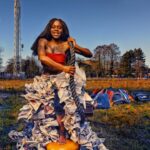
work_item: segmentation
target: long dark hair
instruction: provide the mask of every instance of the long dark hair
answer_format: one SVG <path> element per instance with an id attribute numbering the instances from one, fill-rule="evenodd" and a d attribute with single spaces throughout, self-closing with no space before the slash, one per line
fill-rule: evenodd
<path id="1" fill-rule="evenodd" d="M 38 41 L 40 38 L 44 38 L 48 40 L 51 40 L 52 38 L 50 31 L 50 30 L 52 26 L 55 21 L 59 21 L 62 25 L 62 30 L 63 28 L 62 36 L 61 34 L 60 40 L 64 41 L 68 41 L 67 40 L 69 36 L 69 32 L 68 28 L 66 24 L 62 19 L 54 18 L 50 20 L 49 23 L 48 23 L 43 31 L 42 33 L 41 31 L 41 33 L 36 39 L 33 44 L 31 48 L 32 51 L 33 49 L 33 55 L 37 55 Z"/>

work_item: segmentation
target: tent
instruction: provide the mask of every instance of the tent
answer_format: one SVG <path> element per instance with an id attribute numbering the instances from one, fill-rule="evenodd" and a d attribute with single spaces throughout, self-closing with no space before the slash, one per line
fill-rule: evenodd
<path id="1" fill-rule="evenodd" d="M 141 102 L 145 102 L 150 101 L 150 92 L 146 91 L 139 90 L 137 91 L 133 91 L 131 94 L 135 100 Z"/>
<path id="2" fill-rule="evenodd" d="M 101 109 L 107 109 L 111 107 L 111 106 L 115 104 L 119 104 L 130 103 L 129 96 L 126 90 L 122 89 L 116 89 L 109 87 L 111 88 L 103 89 L 94 95 L 92 92 L 92 95 L 91 95 L 95 102 L 97 103 L 96 108 Z"/>

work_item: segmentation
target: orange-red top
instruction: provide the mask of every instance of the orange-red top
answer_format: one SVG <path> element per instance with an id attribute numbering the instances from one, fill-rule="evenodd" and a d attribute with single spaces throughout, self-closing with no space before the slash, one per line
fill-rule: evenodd
<path id="1" fill-rule="evenodd" d="M 47 56 L 56 62 L 64 65 L 65 64 L 66 56 L 65 54 L 59 53 L 46 53 L 46 57 Z"/>

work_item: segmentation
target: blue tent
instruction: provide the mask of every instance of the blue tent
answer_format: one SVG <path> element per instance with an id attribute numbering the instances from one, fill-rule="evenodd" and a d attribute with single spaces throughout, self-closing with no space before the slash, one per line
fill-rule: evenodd
<path id="1" fill-rule="evenodd" d="M 100 109 L 106 109 L 110 108 L 110 103 L 109 98 L 107 93 L 101 93 L 99 92 L 94 98 L 95 101 L 97 101 L 97 108 Z"/>
<path id="2" fill-rule="evenodd" d="M 97 103 L 97 108 L 100 109 L 106 109 L 110 108 L 112 102 L 112 104 L 119 104 L 130 103 L 129 97 L 128 93 L 124 90 L 123 89 L 119 89 L 107 88 L 108 89 L 104 89 L 98 92 L 95 96 L 93 95 L 92 95 L 94 99 Z"/>
<path id="3" fill-rule="evenodd" d="M 112 98 L 113 103 L 115 104 L 119 104 L 130 103 L 129 97 L 128 93 L 124 90 L 123 89 L 119 89 L 115 92 L 114 93 L 114 94 Z"/>
<path id="4" fill-rule="evenodd" d="M 145 102 L 150 101 L 150 92 L 146 91 L 144 91 L 138 90 L 140 91 L 135 91 L 130 94 L 133 96 L 135 100 L 141 102 Z"/>

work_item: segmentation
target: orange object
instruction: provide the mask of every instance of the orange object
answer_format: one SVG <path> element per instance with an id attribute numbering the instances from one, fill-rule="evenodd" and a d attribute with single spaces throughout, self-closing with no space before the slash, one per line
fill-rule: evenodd
<path id="1" fill-rule="evenodd" d="M 76 143 L 71 140 L 69 140 L 67 139 L 65 144 L 61 144 L 58 142 L 52 142 L 47 144 L 46 146 L 46 150 L 79 150 L 79 144 Z"/>
<path id="2" fill-rule="evenodd" d="M 99 91 L 99 89 L 94 89 L 92 93 L 93 94 L 97 94 Z"/>
<path id="3" fill-rule="evenodd" d="M 134 100 L 133 96 L 129 95 L 129 100 L 133 102 Z"/>

